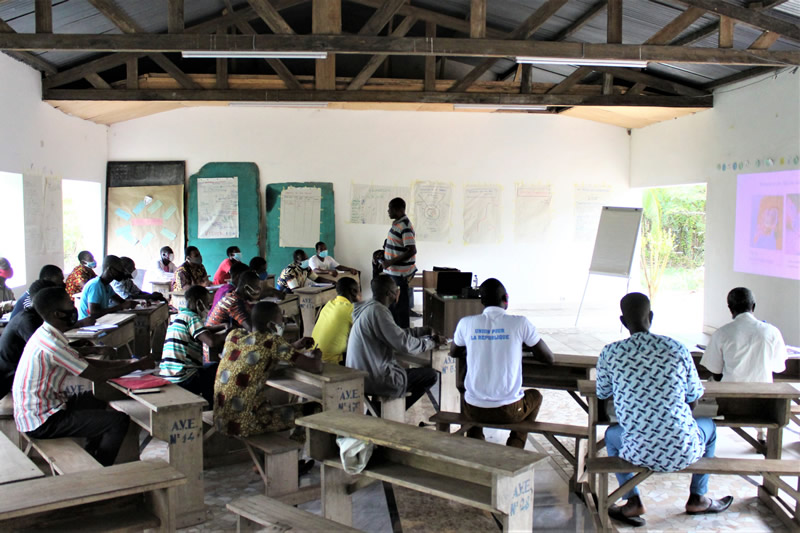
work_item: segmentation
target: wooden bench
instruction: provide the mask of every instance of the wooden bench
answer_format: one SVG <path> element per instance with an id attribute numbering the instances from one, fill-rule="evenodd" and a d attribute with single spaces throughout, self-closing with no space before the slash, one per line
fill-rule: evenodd
<path id="1" fill-rule="evenodd" d="M 789 505 L 777 496 L 761 497 L 765 493 L 763 485 L 758 488 L 760 498 L 774 511 L 782 506 L 789 508 L 794 518 L 786 525 L 792 530 L 797 530 L 800 525 L 800 492 L 780 478 L 780 476 L 796 476 L 800 481 L 800 460 L 716 458 L 702 458 L 679 473 L 692 474 L 740 475 L 745 476 L 757 475 L 773 483 L 793 500 L 793 505 Z M 593 500 L 589 497 L 585 498 L 593 515 L 597 529 L 603 531 L 611 531 L 608 507 L 618 500 L 627 492 L 653 474 L 654 472 L 644 467 L 634 465 L 618 457 L 596 457 L 587 460 L 587 471 L 589 475 L 598 475 L 597 484 L 597 510 L 592 507 Z M 608 475 L 627 472 L 635 473 L 634 477 L 611 493 L 608 493 Z M 783 517 L 784 512 L 775 512 L 779 517 Z"/>
<path id="2" fill-rule="evenodd" d="M 0 531 L 42 529 L 58 531 L 109 531 L 133 531 L 145 529 L 155 529 L 159 531 L 176 531 L 175 514 L 176 487 L 186 483 L 185 476 L 162 461 L 138 461 L 101 469 L 21 482 L 0 486 Z"/>
<path id="3" fill-rule="evenodd" d="M 3 434 L 0 434 L 0 468 L 0 485 L 42 477 L 44 476 L 41 470 L 7 437 Z"/>
<path id="4" fill-rule="evenodd" d="M 585 472 L 585 462 L 587 454 L 587 442 L 589 431 L 588 427 L 542 422 L 523 422 L 512 424 L 488 423 L 472 421 L 465 414 L 441 411 L 431 417 L 430 421 L 436 423 L 439 430 L 449 432 L 452 425 L 460 425 L 459 429 L 454 433 L 464 435 L 471 427 L 486 427 L 524 432 L 542 434 L 574 468 L 574 474 L 570 481 L 570 489 L 574 492 L 581 490 L 579 485 Z M 556 437 L 565 437 L 575 439 L 575 454 L 571 453 Z"/>
<path id="5" fill-rule="evenodd" d="M 14 418 L 14 412 L 12 394 L 10 393 L 0 400 L 0 432 L 4 434 L 14 443 L 21 448 L 21 442 L 18 430 L 17 430 Z"/>
<path id="6" fill-rule="evenodd" d="M 226 505 L 227 509 L 237 515 L 237 531 L 245 531 L 259 529 L 259 525 L 276 531 L 313 532 L 354 532 L 359 531 L 274 499 L 260 495 L 255 495 L 238 499 Z"/>
<path id="7" fill-rule="evenodd" d="M 79 444 L 71 438 L 36 439 L 21 433 L 22 437 L 28 444 L 24 453 L 29 454 L 31 450 L 35 450 L 49 465 L 53 475 L 60 475 L 102 469 L 102 465 Z"/>
<path id="8" fill-rule="evenodd" d="M 547 459 L 547 455 L 528 452 L 471 439 L 455 439 L 435 431 L 373 417 L 333 411 L 329 411 L 297 419 L 296 424 L 308 428 L 308 441 L 311 457 L 322 463 L 322 508 L 324 517 L 348 525 L 352 525 L 352 507 L 351 494 L 364 486 L 362 478 L 375 479 L 460 503 L 500 515 L 504 531 L 531 531 L 533 523 L 533 483 L 534 465 Z M 349 476 L 343 470 L 336 441 L 337 436 L 352 437 L 375 445 L 371 460 L 358 477 Z"/>

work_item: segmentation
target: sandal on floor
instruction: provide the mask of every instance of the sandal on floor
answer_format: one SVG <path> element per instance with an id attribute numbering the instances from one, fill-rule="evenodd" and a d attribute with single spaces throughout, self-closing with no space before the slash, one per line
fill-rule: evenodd
<path id="1" fill-rule="evenodd" d="M 623 514 L 622 508 L 616 505 L 611 505 L 608 510 L 609 517 L 633 527 L 641 527 L 646 525 L 646 521 L 643 517 L 637 516 L 629 517 Z"/>
<path id="2" fill-rule="evenodd" d="M 727 496 L 718 500 L 711 499 L 711 503 L 707 509 L 699 511 L 686 511 L 686 513 L 690 515 L 709 514 L 720 513 L 728 509 L 731 505 L 734 499 L 733 496 Z"/>

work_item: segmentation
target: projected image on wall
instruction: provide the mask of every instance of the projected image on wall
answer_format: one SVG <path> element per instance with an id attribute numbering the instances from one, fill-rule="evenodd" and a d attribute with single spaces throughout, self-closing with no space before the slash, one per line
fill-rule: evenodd
<path id="1" fill-rule="evenodd" d="M 742 174 L 737 177 L 737 188 L 734 259 L 734 270 L 738 272 L 800 280 L 800 170 L 752 174 Z"/>

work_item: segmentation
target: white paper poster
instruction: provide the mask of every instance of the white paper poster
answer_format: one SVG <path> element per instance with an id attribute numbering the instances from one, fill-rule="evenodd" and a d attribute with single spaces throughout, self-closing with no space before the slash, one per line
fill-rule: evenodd
<path id="1" fill-rule="evenodd" d="M 540 184 L 534 185 L 516 184 L 514 233 L 516 242 L 533 242 L 539 240 L 549 226 L 551 218 L 549 211 L 552 199 L 552 190 L 550 184 Z"/>
<path id="2" fill-rule="evenodd" d="M 415 182 L 413 198 L 414 199 L 413 210 L 414 215 L 412 221 L 418 241 L 426 241 L 445 242 L 449 240 L 450 217 L 452 202 L 452 185 L 444 182 Z"/>
<path id="3" fill-rule="evenodd" d="M 501 185 L 466 185 L 464 191 L 464 211 L 463 215 L 464 231 L 463 236 L 465 244 L 499 243 L 502 239 L 501 222 Z"/>
<path id="4" fill-rule="evenodd" d="M 198 178 L 197 182 L 198 214 L 198 238 L 239 238 L 238 187 L 238 177 L 221 177 L 219 178 Z"/>
<path id="5" fill-rule="evenodd" d="M 377 224 L 382 225 L 391 224 L 387 211 L 389 201 L 397 197 L 403 198 L 408 204 L 410 197 L 410 188 L 389 186 L 360 184 L 353 183 L 351 187 L 351 211 L 350 222 L 354 224 Z"/>
<path id="6" fill-rule="evenodd" d="M 320 239 L 321 189 L 316 187 L 288 187 L 281 192 L 279 246 L 284 247 L 306 248 L 313 247 Z"/>
<path id="7" fill-rule="evenodd" d="M 602 210 L 602 206 L 607 204 L 611 193 L 611 187 L 607 185 L 593 184 L 583 184 L 579 185 L 575 185 L 574 193 L 575 203 L 575 241 L 590 241 L 594 239 L 596 235 Z"/>
<path id="8" fill-rule="evenodd" d="M 63 211 L 61 181 L 60 176 L 51 176 L 25 175 L 23 183 L 23 192 L 25 204 L 25 230 L 26 240 L 32 244 L 30 248 L 31 253 L 46 255 L 63 253 L 62 227 L 62 215 Z"/>

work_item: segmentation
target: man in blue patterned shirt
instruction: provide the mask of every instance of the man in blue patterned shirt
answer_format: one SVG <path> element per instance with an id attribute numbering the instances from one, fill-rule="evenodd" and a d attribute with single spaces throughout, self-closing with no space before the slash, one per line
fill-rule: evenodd
<path id="1" fill-rule="evenodd" d="M 618 423 L 609 427 L 605 435 L 608 456 L 619 456 L 632 463 L 659 472 L 679 472 L 702 457 L 713 457 L 716 439 L 715 423 L 709 418 L 694 419 L 691 410 L 704 391 L 690 354 L 684 345 L 668 337 L 651 334 L 649 330 L 653 315 L 648 297 L 640 293 L 630 293 L 620 300 L 622 324 L 630 331 L 630 338 L 604 346 L 597 364 L 597 396 L 601 399 L 613 398 Z M 688 514 L 717 513 L 726 510 L 734 500 L 730 495 L 717 501 L 706 497 L 708 478 L 707 474 L 694 474 L 692 478 L 686 509 Z M 638 517 L 647 511 L 635 487 L 624 496 L 627 501 L 623 507 L 611 506 L 609 516 L 633 525 L 643 525 L 644 520 Z M 620 486 L 632 477 L 630 473 L 616 474 Z"/>

